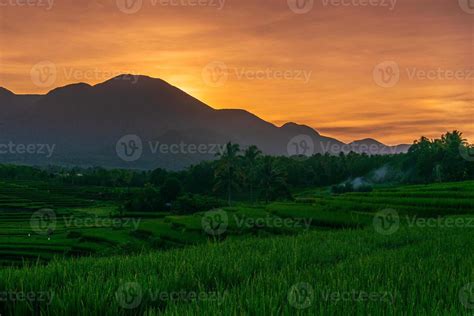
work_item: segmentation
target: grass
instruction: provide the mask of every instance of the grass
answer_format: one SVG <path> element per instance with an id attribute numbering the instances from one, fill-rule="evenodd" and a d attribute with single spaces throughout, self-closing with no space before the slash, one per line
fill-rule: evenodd
<path id="1" fill-rule="evenodd" d="M 0 264 L 5 266 L 22 264 L 25 260 L 37 260 L 47 261 L 56 256 L 64 257 L 95 254 L 100 255 L 119 252 L 123 247 L 129 251 L 147 249 L 167 249 L 205 242 L 209 237 L 202 231 L 202 218 L 204 214 L 184 215 L 175 215 L 168 212 L 150 213 L 128 213 L 121 215 L 117 212 L 118 205 L 113 201 L 107 201 L 97 197 L 113 196 L 114 192 L 107 188 L 93 187 L 50 187 L 39 181 L 16 181 L 8 183 L 0 183 L 0 249 L 3 253 Z M 220 237 L 256 235 L 262 236 L 300 233 L 303 230 L 360 229 L 371 225 L 374 214 L 380 210 L 389 208 L 394 209 L 402 216 L 432 217 L 465 214 L 472 214 L 474 207 L 472 191 L 474 182 L 464 182 L 398 187 L 380 188 L 370 193 L 350 193 L 334 197 L 326 190 L 319 188 L 298 193 L 296 203 L 275 203 L 265 206 L 249 206 L 241 205 L 230 208 L 224 208 L 229 220 L 226 234 Z M 31 229 L 30 220 L 36 210 L 47 205 L 54 209 L 58 217 L 53 236 L 38 235 Z M 26 255 L 21 249 L 25 244 L 31 247 Z M 278 220 L 286 221 L 290 219 L 295 220 L 282 225 Z M 42 247 L 35 250 L 35 245 L 41 243 Z M 54 190 L 53 196 L 46 193 Z M 15 208 L 10 208 L 15 204 L 20 205 Z M 121 217 L 124 224 L 119 224 Z M 51 250 L 48 254 L 48 244 Z"/>
<path id="2" fill-rule="evenodd" d="M 0 271 L 0 314 L 28 315 L 32 314 L 117 315 L 248 314 L 291 315 L 295 314 L 366 315 L 473 315 L 474 311 L 472 292 L 463 292 L 463 288 L 474 281 L 472 265 L 474 254 L 474 182 L 453 183 L 377 188 L 371 193 L 350 193 L 334 196 L 322 188 L 310 189 L 297 193 L 295 202 L 277 202 L 266 205 L 239 205 L 222 209 L 228 221 L 222 236 L 209 236 L 203 229 L 203 221 L 208 214 L 178 215 L 167 212 L 119 215 L 116 202 L 103 199 L 105 188 L 60 188 L 49 197 L 44 183 L 23 181 L 0 185 L 0 264 L 4 266 Z M 55 232 L 49 236 L 34 233 L 30 224 L 31 214 L 44 205 L 54 208 L 57 218 Z M 2 299 L 2 294 L 11 293 L 55 294 L 50 304 L 36 298 L 28 300 Z M 399 224 L 381 210 L 388 210 L 398 215 Z M 185 296 L 171 299 L 165 297 L 178 292 Z M 396 229 L 386 231 L 385 223 Z"/>
<path id="3" fill-rule="evenodd" d="M 413 229 L 404 226 L 392 236 L 379 235 L 371 229 L 310 232 L 296 236 L 265 238 L 252 237 L 245 240 L 231 240 L 221 243 L 212 243 L 165 252 L 153 252 L 140 255 L 103 258 L 85 258 L 77 260 L 54 261 L 47 266 L 34 266 L 0 271 L 1 288 L 25 292 L 55 292 L 51 305 L 40 303 L 36 308 L 49 315 L 92 315 L 162 314 L 167 315 L 207 314 L 211 315 L 304 314 L 346 315 L 351 314 L 370 315 L 468 315 L 473 312 L 465 307 L 459 297 L 461 289 L 474 280 L 472 265 L 474 257 L 474 233 L 472 229 Z M 158 299 L 155 293 L 169 293 L 177 292 L 207 294 L 206 299 L 191 300 L 182 298 L 174 300 Z M 7 313 L 14 310 L 19 315 L 32 313 L 35 303 L 16 302 L 4 307 Z M 289 293 L 297 285 L 313 289 L 308 301 Z M 137 288 L 142 291 L 135 308 L 133 297 L 125 301 L 122 294 Z M 338 295 L 350 295 L 359 299 L 342 299 Z M 211 293 L 219 293 L 219 299 L 210 299 Z M 359 300 L 366 292 L 372 299 Z"/>

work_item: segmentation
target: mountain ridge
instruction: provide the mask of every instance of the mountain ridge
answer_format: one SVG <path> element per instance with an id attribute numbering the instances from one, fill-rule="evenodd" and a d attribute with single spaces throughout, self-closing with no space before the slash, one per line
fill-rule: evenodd
<path id="1" fill-rule="evenodd" d="M 224 144 L 230 141 L 246 146 L 257 145 L 264 153 L 272 155 L 284 155 L 325 153 L 338 154 L 346 144 L 336 139 L 321 135 L 312 127 L 291 122 L 277 126 L 246 110 L 240 109 L 215 109 L 182 90 L 161 79 L 144 76 L 123 74 L 97 84 L 77 83 L 56 88 L 43 95 L 21 96 L 13 93 L 7 98 L 0 98 L 0 109 L 9 108 L 10 113 L 0 110 L 1 141 L 12 140 L 23 143 L 30 142 L 43 142 L 57 145 L 57 155 L 47 161 L 41 161 L 35 157 L 13 157 L 23 162 L 32 163 L 95 165 L 109 167 L 151 168 L 160 167 L 179 169 L 206 159 L 213 159 L 215 153 L 207 153 L 191 156 L 187 153 L 179 153 L 173 156 L 154 154 L 146 146 L 149 142 L 158 140 L 163 144 L 181 140 L 191 141 L 198 145 Z M 118 157 L 115 143 L 125 135 L 138 135 L 143 142 L 143 154 L 138 161 L 130 162 Z M 394 146 L 386 146 L 377 141 L 373 140 L 386 149 L 392 149 L 394 153 L 403 152 L 408 149 Z M 291 152 L 304 143 L 306 152 Z M 364 140 L 351 142 L 363 146 Z M 0 161 L 4 161 L 6 157 L 0 155 Z"/>

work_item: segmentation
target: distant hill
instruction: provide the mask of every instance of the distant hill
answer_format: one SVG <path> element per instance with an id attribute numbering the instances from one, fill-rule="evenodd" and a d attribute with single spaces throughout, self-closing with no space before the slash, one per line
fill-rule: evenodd
<path id="1" fill-rule="evenodd" d="M 336 154 L 342 151 L 368 152 L 372 154 L 400 153 L 408 150 L 408 145 L 390 147 L 371 139 L 361 140 L 347 145 L 335 139 L 323 136 L 308 126 L 291 123 L 278 127 L 244 110 L 235 109 L 217 110 L 212 108 L 181 90 L 162 80 L 143 76 L 122 75 L 93 86 L 82 83 L 57 88 L 44 95 L 17 95 L 6 89 L 0 87 L 0 144 L 19 144 L 32 145 L 29 153 L 18 153 L 18 150 L 0 154 L 0 162 L 11 162 L 42 165 L 50 164 L 136 168 L 150 168 L 161 167 L 171 169 L 180 169 L 206 159 L 212 159 L 222 146 L 230 140 L 243 146 L 256 145 L 264 152 L 272 155 L 284 155 L 325 153 Z M 54 148 L 54 153 L 49 157 L 31 149 L 44 144 Z"/>
<path id="2" fill-rule="evenodd" d="M 394 146 L 387 146 L 380 142 L 374 139 L 367 138 L 365 139 L 359 140 L 352 142 L 348 144 L 351 149 L 355 152 L 371 154 L 379 150 L 378 154 L 393 154 L 406 153 L 409 149 L 411 145 L 405 144 Z"/>

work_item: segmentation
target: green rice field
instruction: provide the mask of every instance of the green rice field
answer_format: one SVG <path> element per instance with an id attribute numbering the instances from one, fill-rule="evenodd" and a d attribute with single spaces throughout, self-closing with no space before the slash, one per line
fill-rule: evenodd
<path id="1" fill-rule="evenodd" d="M 49 187 L 39 181 L 0 182 L 0 314 L 4 315 L 242 315 L 474 315 L 474 182 L 447 183 L 377 188 L 372 192 L 331 195 L 327 189 L 318 188 L 295 193 L 296 201 L 254 205 L 241 203 L 230 207 L 189 215 L 180 215 L 159 210 L 147 214 L 121 213 L 118 202 L 106 199 L 105 188 Z"/>

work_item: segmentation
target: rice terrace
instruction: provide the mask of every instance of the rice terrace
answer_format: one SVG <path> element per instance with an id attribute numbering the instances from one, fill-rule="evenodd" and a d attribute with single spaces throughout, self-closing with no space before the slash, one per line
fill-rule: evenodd
<path id="1" fill-rule="evenodd" d="M 276 316 L 285 315 L 384 316 L 474 316 L 474 111 L 473 0 L 0 0 L 0 316 L 126 316 L 183 315 Z"/>
<path id="2" fill-rule="evenodd" d="M 177 180 L 162 169 L 134 175 L 153 181 L 164 181 L 158 193 L 151 185 L 127 187 L 118 185 L 121 177 L 128 178 L 129 171 L 83 170 L 84 174 L 58 173 L 52 174 L 35 168 L 3 166 L 0 173 L 12 179 L 1 182 L 1 235 L 0 239 L 2 288 L 11 290 L 2 292 L 1 309 L 8 314 L 105 314 L 115 315 L 138 314 L 164 314 L 177 315 L 198 313 L 249 314 L 310 314 L 323 310 L 331 314 L 378 314 L 382 310 L 388 314 L 432 314 L 469 315 L 473 308 L 474 204 L 474 181 L 442 182 L 427 184 L 397 184 L 377 183 L 356 187 L 349 183 L 334 186 L 306 187 L 292 190 L 290 198 L 271 198 L 250 200 L 250 195 L 242 195 L 229 206 L 225 200 L 195 195 L 181 196 L 174 207 L 164 205 L 152 212 L 138 203 L 161 203 L 151 200 L 167 192 L 173 194 Z M 282 158 L 289 168 L 310 165 L 330 156 L 315 156 L 306 160 Z M 173 174 L 186 181 L 193 172 Z M 360 156 L 360 159 L 380 160 L 395 159 Z M 276 169 L 266 175 L 263 170 L 260 177 L 276 176 Z M 224 165 L 228 156 L 212 164 Z M 103 185 L 84 185 L 95 180 Z M 363 178 L 367 183 L 377 172 Z M 416 293 L 430 293 L 421 297 L 415 297 Z M 115 179 L 116 184 L 107 183 L 107 179 Z"/>

